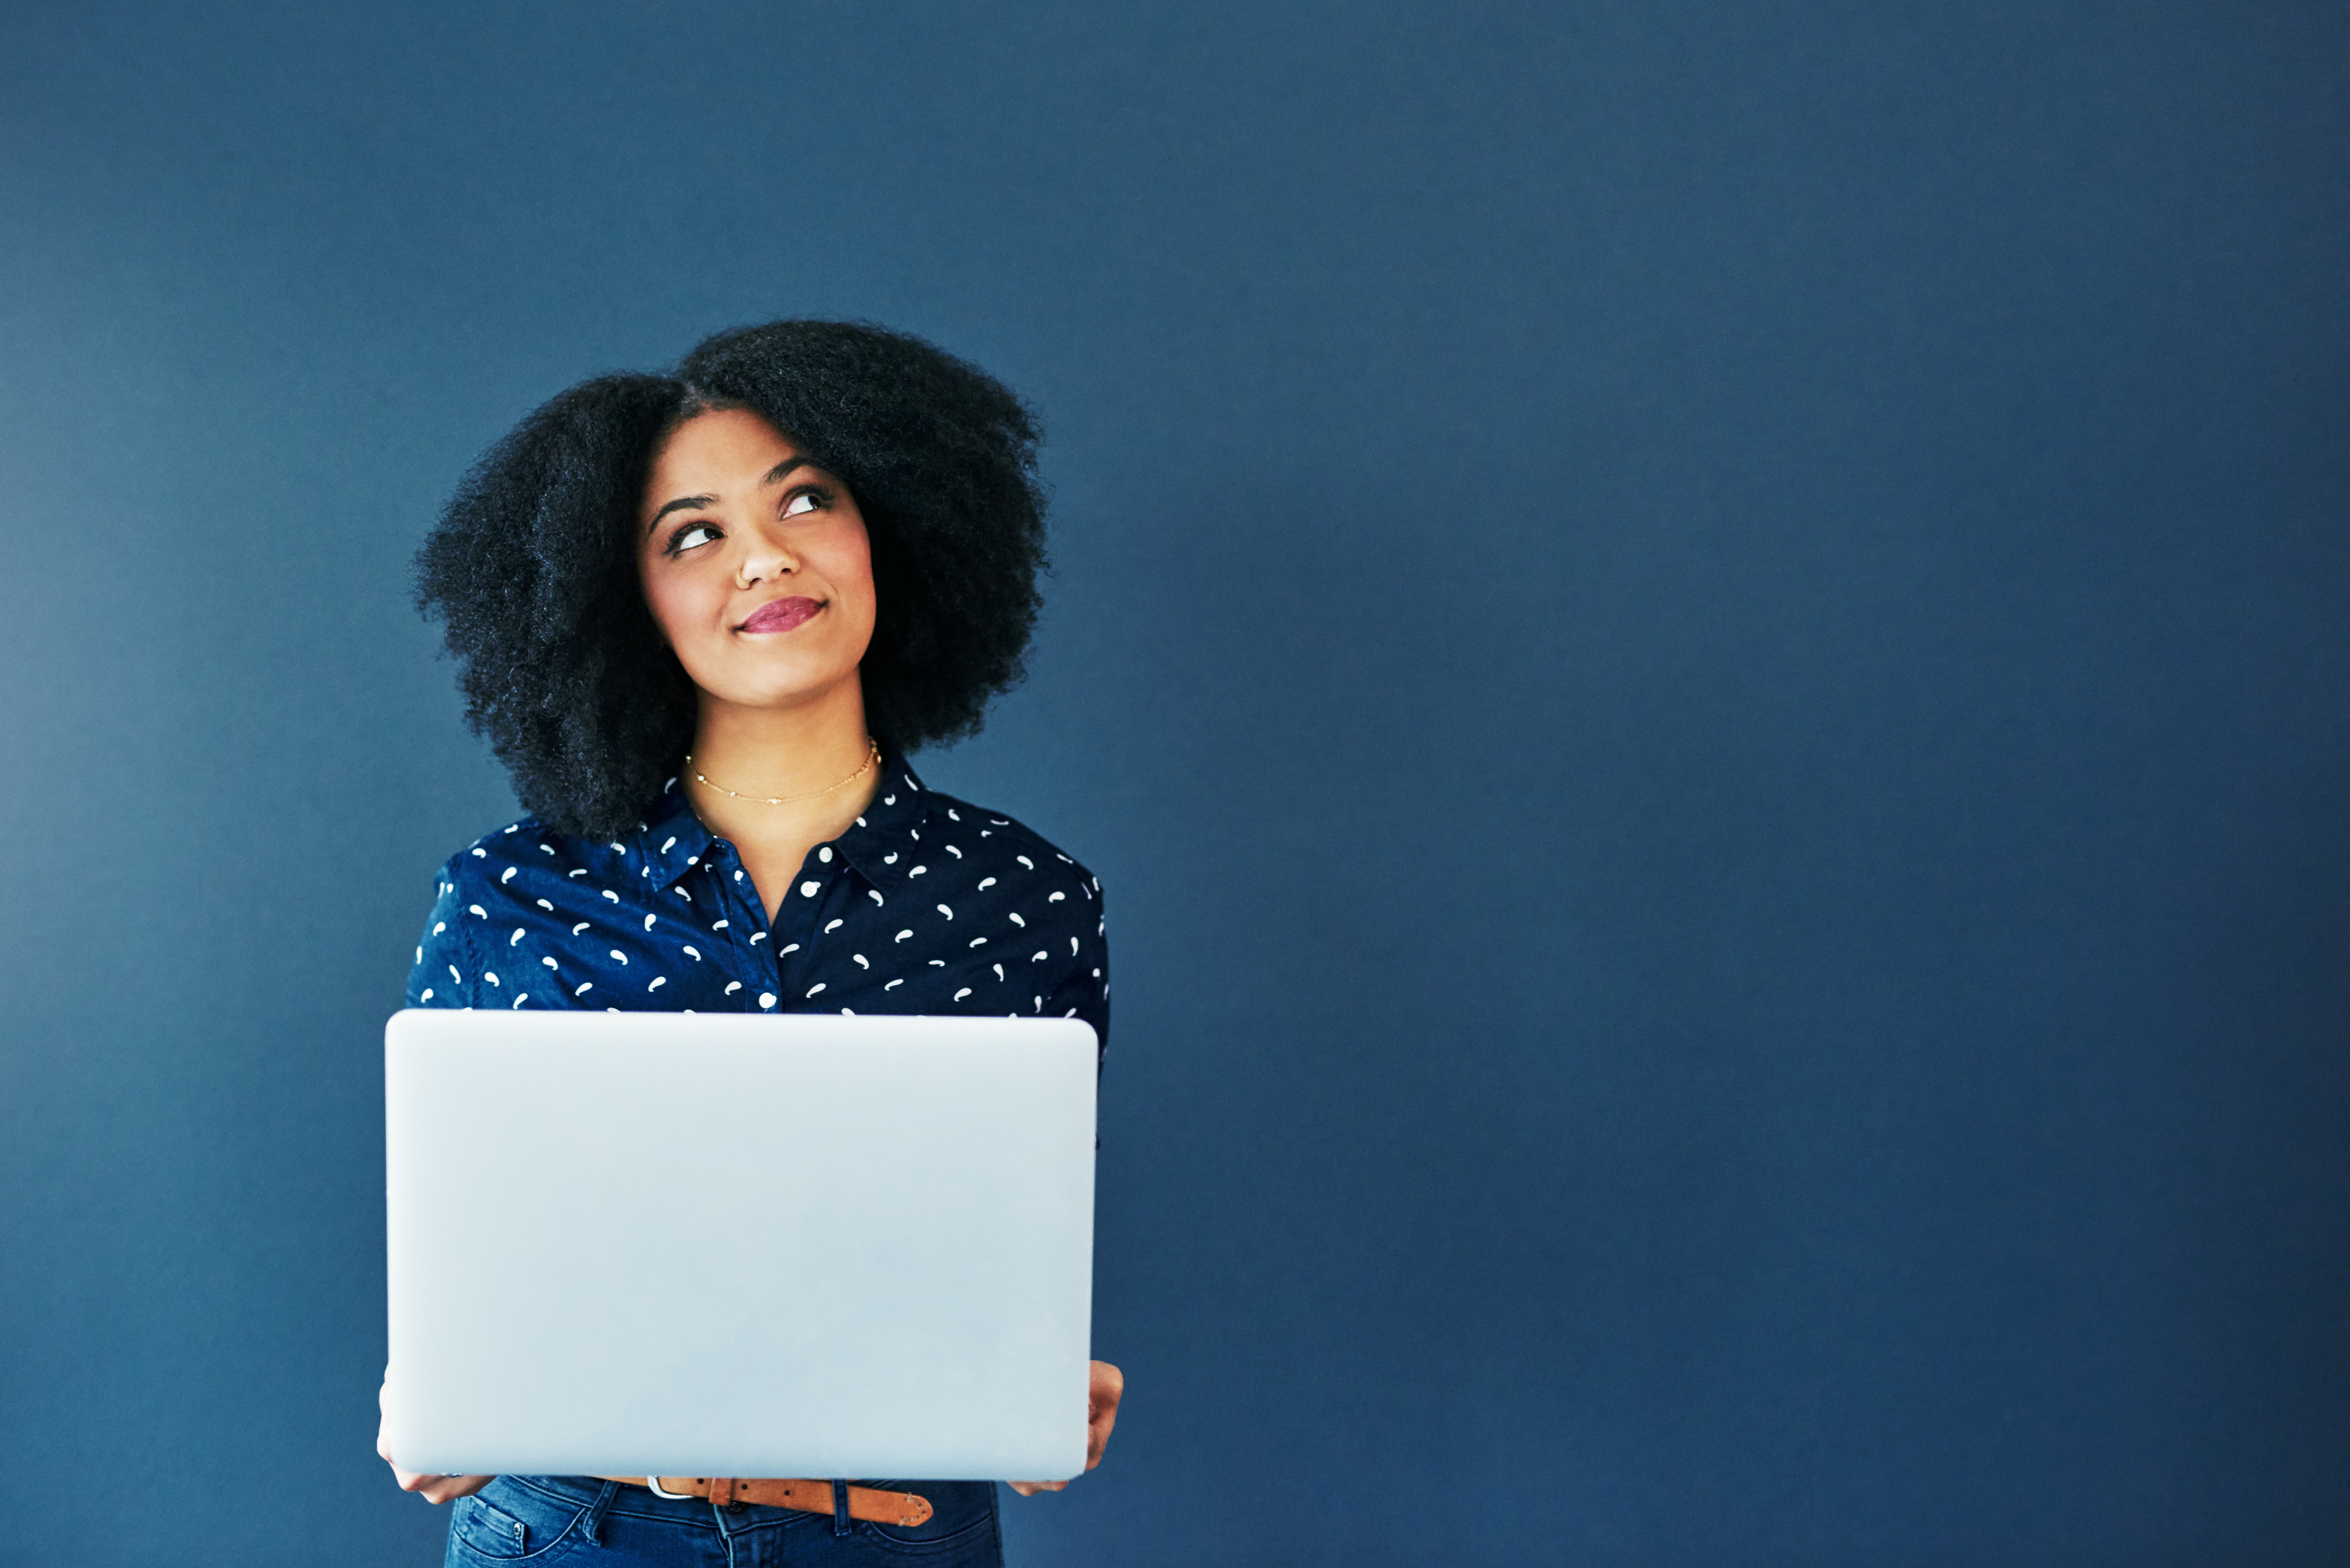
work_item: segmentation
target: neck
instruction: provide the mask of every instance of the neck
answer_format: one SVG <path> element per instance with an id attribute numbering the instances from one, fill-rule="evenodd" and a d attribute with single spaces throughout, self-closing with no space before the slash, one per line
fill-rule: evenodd
<path id="1" fill-rule="evenodd" d="M 844 832 L 873 795 L 879 769 L 858 774 L 871 753 L 859 687 L 853 680 L 814 701 L 785 709 L 745 708 L 702 694 L 685 788 L 695 811 L 713 833 L 738 845 L 808 846 Z"/>

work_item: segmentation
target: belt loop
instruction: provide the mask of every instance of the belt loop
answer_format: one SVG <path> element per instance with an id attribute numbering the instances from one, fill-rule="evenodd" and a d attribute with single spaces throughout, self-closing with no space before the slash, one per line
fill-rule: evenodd
<path id="1" fill-rule="evenodd" d="M 834 1524 L 836 1536 L 847 1536 L 851 1533 L 848 1492 L 848 1484 L 845 1480 L 835 1478 L 831 1482 L 834 1504 Z"/>
<path id="2" fill-rule="evenodd" d="M 600 1527 L 607 1513 L 617 1498 L 620 1483 L 608 1480 L 604 1482 L 596 1500 L 582 1517 L 583 1532 L 590 1542 L 600 1546 Z"/>

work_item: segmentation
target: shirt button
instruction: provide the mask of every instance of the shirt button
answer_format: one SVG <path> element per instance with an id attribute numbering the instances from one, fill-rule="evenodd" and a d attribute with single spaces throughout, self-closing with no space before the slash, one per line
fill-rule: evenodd
<path id="1" fill-rule="evenodd" d="M 816 897 L 820 889 L 820 883 L 815 880 L 804 881 L 799 889 L 804 897 L 810 898 Z"/>

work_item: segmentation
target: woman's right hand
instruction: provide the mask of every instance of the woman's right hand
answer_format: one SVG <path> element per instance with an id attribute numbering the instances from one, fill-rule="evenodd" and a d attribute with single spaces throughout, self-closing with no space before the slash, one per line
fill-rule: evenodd
<path id="1" fill-rule="evenodd" d="M 1120 1368 L 1097 1359 L 1089 1364 L 1089 1397 L 1088 1451 L 1085 1468 L 1087 1472 L 1098 1466 L 1117 1417 L 1117 1410 L 1123 1395 L 1124 1380 Z M 1009 1481 L 1013 1490 L 1023 1497 L 1035 1495 L 1040 1491 L 1055 1491 L 1066 1489 L 1067 1481 Z"/>
<path id="2" fill-rule="evenodd" d="M 400 1489 L 421 1494 L 429 1502 L 436 1505 L 475 1493 L 495 1478 L 490 1475 L 450 1475 L 411 1471 L 400 1468 L 390 1451 L 386 1430 L 388 1418 L 380 1421 L 378 1453 L 392 1469 Z M 384 1393 L 380 1389 L 380 1412 L 382 1408 Z"/>

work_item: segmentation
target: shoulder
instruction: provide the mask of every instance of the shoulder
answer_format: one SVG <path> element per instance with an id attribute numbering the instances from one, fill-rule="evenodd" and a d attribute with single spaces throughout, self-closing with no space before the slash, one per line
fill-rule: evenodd
<path id="1" fill-rule="evenodd" d="M 984 865 L 1082 888 L 1090 897 L 1100 896 L 1100 881 L 1079 861 L 1031 828 L 1007 814 L 925 788 L 920 832 L 926 839 L 934 839 L 940 853 L 950 855 L 962 866 Z"/>
<path id="2" fill-rule="evenodd" d="M 454 897 L 461 906 L 486 906 L 516 899 L 530 903 L 547 892 L 550 882 L 605 888 L 636 878 L 641 874 L 642 846 L 621 841 L 605 842 L 556 832 L 534 818 L 526 818 L 484 835 L 450 858 L 440 872 L 444 898 Z"/>
<path id="3" fill-rule="evenodd" d="M 918 828 L 922 863 L 931 873 L 920 898 L 952 926 L 929 933 L 938 950 L 924 961 L 952 975 L 952 1005 L 991 1012 L 1008 992 L 1017 1011 L 1083 1018 L 1106 1043 L 1108 1027 L 1107 941 L 1101 883 L 1080 861 L 1009 815 L 931 791 Z"/>
<path id="4" fill-rule="evenodd" d="M 1035 981 L 1036 1005 L 1092 1007 L 1107 976 L 1107 929 L 1100 883 L 1084 864 L 1009 815 L 932 791 L 915 832 L 920 852 L 905 886 L 917 889 L 915 929 L 933 911 L 947 923 L 925 936 L 940 947 L 930 961 L 962 960 L 994 973 L 999 964 L 1016 968 Z"/>
<path id="5" fill-rule="evenodd" d="M 651 894 L 642 831 L 616 843 L 556 833 L 536 819 L 527 818 L 484 836 L 451 857 L 441 869 L 434 907 L 418 947 L 410 988 L 410 1005 L 486 1005 L 525 999 L 521 976 L 539 978 L 531 958 L 553 969 L 565 944 L 593 927 L 609 931 L 651 919 L 643 912 Z"/>

